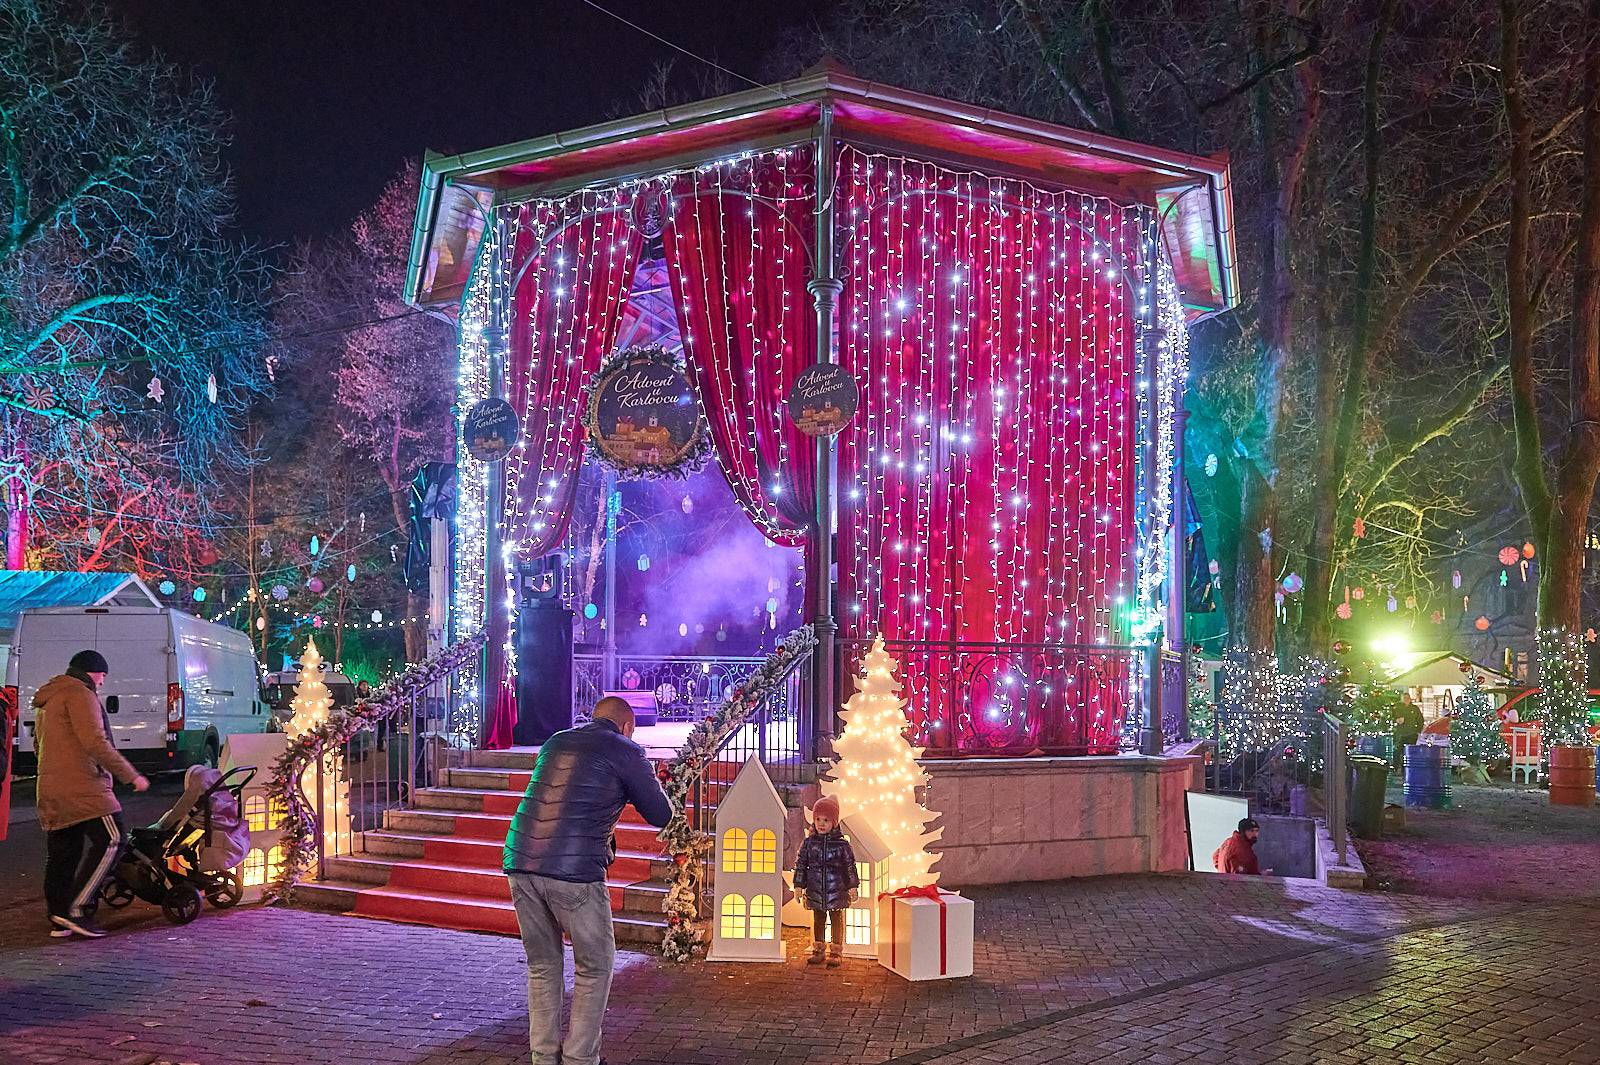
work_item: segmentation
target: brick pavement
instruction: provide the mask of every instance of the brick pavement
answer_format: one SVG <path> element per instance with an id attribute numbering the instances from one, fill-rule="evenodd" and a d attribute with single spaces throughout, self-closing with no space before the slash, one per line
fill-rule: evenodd
<path id="1" fill-rule="evenodd" d="M 978 890 L 978 976 L 968 981 L 912 985 L 865 961 L 822 972 L 794 960 L 783 966 L 670 966 L 649 955 L 620 954 L 608 1026 L 607 1057 L 614 1063 L 707 1065 L 758 1060 L 787 1065 L 867 1062 L 1227 1061 L 1489 1061 L 1513 1057 L 1450 1056 L 1452 1024 L 1520 1040 L 1532 1031 L 1571 1047 L 1593 1037 L 1594 987 L 1600 987 L 1600 928 L 1580 910 L 1528 914 L 1478 902 L 1335 892 L 1302 883 L 1193 876 L 1116 878 Z M 31 1065 L 82 1062 L 266 1065 L 279 1062 L 503 1065 L 526 1060 L 522 962 L 515 940 L 291 910 L 242 909 L 174 929 L 138 906 L 118 916 L 119 934 L 99 942 L 48 941 L 29 911 L 9 908 L 0 940 L 0 1061 Z M 1443 1040 L 1432 1057 L 1402 1057 L 1401 1036 Z M 1528 1061 L 1600 1061 L 1600 1050 L 1588 1057 L 1523 1057 Z M 1391 991 L 1410 1006 L 1377 1005 Z M 1318 1056 L 1360 1048 L 1366 1057 Z"/>

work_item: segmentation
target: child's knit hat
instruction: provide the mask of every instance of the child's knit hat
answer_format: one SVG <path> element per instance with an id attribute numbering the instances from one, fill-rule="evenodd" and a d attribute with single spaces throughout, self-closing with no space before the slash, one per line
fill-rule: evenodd
<path id="1" fill-rule="evenodd" d="M 840 809 L 838 799 L 832 796 L 823 796 L 816 801 L 811 810 L 813 821 L 819 816 L 829 818 L 837 825 L 840 818 Z"/>

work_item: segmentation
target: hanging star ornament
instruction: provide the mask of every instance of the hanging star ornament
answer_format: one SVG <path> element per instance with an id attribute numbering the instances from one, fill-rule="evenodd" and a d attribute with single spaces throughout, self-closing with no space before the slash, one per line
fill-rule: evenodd
<path id="1" fill-rule="evenodd" d="M 156 403 L 161 403 L 165 394 L 165 389 L 159 377 L 152 377 L 147 387 L 147 397 L 152 401 Z"/>

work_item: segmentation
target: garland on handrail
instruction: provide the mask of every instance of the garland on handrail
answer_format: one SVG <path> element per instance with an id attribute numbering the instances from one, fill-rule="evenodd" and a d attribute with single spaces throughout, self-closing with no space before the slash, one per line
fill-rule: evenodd
<path id="1" fill-rule="evenodd" d="M 412 665 L 372 693 L 368 699 L 332 715 L 323 724 L 289 741 L 274 767 L 270 795 L 285 812 L 281 845 L 283 857 L 280 877 L 264 894 L 264 902 L 288 901 L 294 889 L 315 860 L 318 825 L 315 810 L 300 788 L 300 777 L 326 751 L 343 745 L 359 732 L 398 715 L 409 703 L 409 699 L 444 679 L 480 652 L 487 634 L 486 629 L 455 644 L 426 661 Z"/>
<path id="2" fill-rule="evenodd" d="M 732 687 L 714 714 L 694 724 L 677 756 L 665 765 L 661 774 L 664 789 L 673 808 L 673 818 L 657 837 L 665 843 L 674 863 L 670 888 L 663 905 L 668 927 L 663 937 L 662 955 L 673 962 L 690 961 L 702 935 L 695 925 L 702 886 L 702 865 L 712 846 L 712 838 L 689 823 L 686 804 L 692 788 L 729 737 L 743 726 L 782 682 L 796 661 L 814 648 L 818 641 L 809 625 L 790 633 L 778 648 L 741 683 Z"/>

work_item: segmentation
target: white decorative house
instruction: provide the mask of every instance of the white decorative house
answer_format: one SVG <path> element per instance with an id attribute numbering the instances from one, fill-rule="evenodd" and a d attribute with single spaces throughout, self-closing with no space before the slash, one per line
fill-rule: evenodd
<path id="1" fill-rule="evenodd" d="M 857 901 L 846 910 L 844 953 L 849 956 L 876 958 L 878 942 L 877 921 L 877 897 L 887 886 L 890 851 L 866 817 L 858 813 L 841 819 L 842 829 L 856 859 L 859 882 Z"/>
<path id="2" fill-rule="evenodd" d="M 274 778 L 273 768 L 284 753 L 287 737 L 281 733 L 232 734 L 225 742 L 219 758 L 219 767 L 224 774 L 240 766 L 254 766 L 257 771 L 241 793 L 241 814 L 249 831 L 250 847 L 239 871 L 245 901 L 254 901 L 259 897 L 263 887 L 277 878 L 282 858 L 281 843 L 283 811 L 269 794 Z"/>
<path id="3" fill-rule="evenodd" d="M 751 757 L 718 804 L 715 821 L 714 907 L 708 961 L 783 962 L 786 953 L 778 919 L 785 886 L 782 867 L 783 833 L 788 811 L 758 759 Z"/>

